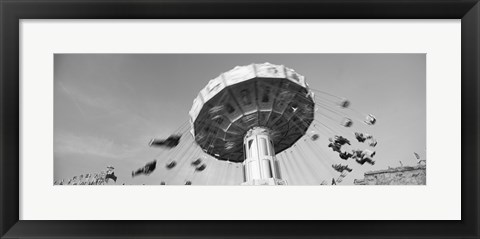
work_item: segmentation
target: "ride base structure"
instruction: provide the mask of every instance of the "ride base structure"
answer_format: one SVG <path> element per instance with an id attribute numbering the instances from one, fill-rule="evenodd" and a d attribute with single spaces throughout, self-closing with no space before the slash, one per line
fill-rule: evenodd
<path id="1" fill-rule="evenodd" d="M 261 127 L 255 127 L 248 131 L 244 139 L 244 151 L 245 159 L 243 163 L 244 181 L 243 185 L 287 185 L 286 181 L 281 179 L 280 168 L 275 156 L 275 151 L 273 146 L 273 142 L 271 139 L 270 132 L 267 128 Z"/>

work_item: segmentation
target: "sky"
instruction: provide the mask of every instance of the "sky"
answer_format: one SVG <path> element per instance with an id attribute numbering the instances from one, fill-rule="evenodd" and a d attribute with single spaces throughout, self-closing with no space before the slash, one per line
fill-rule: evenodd
<path id="1" fill-rule="evenodd" d="M 330 182 L 332 177 L 339 176 L 328 166 L 334 163 L 347 163 L 354 170 L 343 180 L 342 185 L 352 185 L 354 179 L 362 179 L 365 172 L 403 165 L 416 165 L 418 161 L 412 152 L 418 153 L 422 159 L 426 159 L 426 60 L 424 54 L 54 54 L 54 180 L 67 179 L 77 175 L 100 172 L 110 165 L 114 166 L 119 183 L 134 184 L 159 184 L 161 180 L 171 184 L 183 184 L 185 180 L 192 180 L 194 184 L 221 184 L 236 185 L 242 181 L 241 165 L 207 158 L 207 169 L 201 173 L 194 173 L 190 167 L 180 165 L 169 171 L 162 165 L 168 159 L 162 158 L 169 153 L 161 149 L 148 147 L 149 139 L 167 137 L 188 121 L 188 113 L 197 94 L 210 80 L 238 65 L 268 62 L 288 67 L 303 75 L 311 88 L 351 100 L 351 108 L 340 111 L 354 120 L 352 128 L 342 128 L 337 121 L 338 115 L 319 116 L 310 129 L 320 135 L 320 139 L 312 143 L 306 141 L 290 154 L 278 155 L 283 178 L 291 185 L 317 185 L 324 180 Z M 339 159 L 327 146 L 329 137 L 334 133 L 340 133 L 352 141 L 354 131 L 369 133 L 377 139 L 375 165 L 359 165 L 352 161 L 347 162 Z M 132 171 L 155 159 L 162 162 L 150 176 L 130 177 Z M 365 114 L 376 115 L 377 123 L 371 127 L 361 123 Z M 324 94 L 317 93 L 317 97 L 327 100 L 336 99 Z M 352 148 L 367 147 L 355 143 Z"/>

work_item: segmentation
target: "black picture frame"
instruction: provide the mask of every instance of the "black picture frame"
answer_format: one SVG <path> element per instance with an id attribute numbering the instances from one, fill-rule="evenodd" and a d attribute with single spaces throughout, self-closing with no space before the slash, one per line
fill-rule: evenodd
<path id="1" fill-rule="evenodd" d="M 479 217 L 479 110 L 480 6 L 478 0 L 360 0 L 314 1 L 299 0 L 235 0 L 231 1 L 209 0 L 120 0 L 116 1 L 100 0 L 0 0 L 1 30 L 0 86 L 1 92 L 0 157 L 0 234 L 2 238 L 64 238 L 68 237 L 83 238 L 104 238 L 108 237 L 129 238 L 169 238 L 190 237 L 207 238 L 258 237 L 263 238 L 272 237 L 297 238 L 301 237 L 332 238 L 480 238 Z M 462 139 L 461 154 L 461 185 L 462 220 L 454 221 L 31 221 L 19 220 L 19 19 L 150 19 L 158 19 L 338 19 L 461 19 L 461 95 Z"/>

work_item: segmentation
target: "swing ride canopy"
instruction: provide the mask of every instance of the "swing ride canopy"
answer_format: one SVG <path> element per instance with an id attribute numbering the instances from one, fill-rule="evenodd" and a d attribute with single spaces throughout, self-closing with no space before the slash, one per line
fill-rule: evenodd
<path id="1" fill-rule="evenodd" d="M 263 127 L 270 130 L 275 152 L 277 154 L 288 148 L 304 135 L 314 118 L 314 95 L 305 81 L 305 77 L 282 65 L 275 65 L 268 63 L 262 64 L 253 64 L 245 66 L 238 66 L 214 79 L 210 80 L 206 87 L 202 89 L 194 100 L 193 105 L 189 113 L 190 117 L 191 131 L 197 144 L 207 153 L 218 159 L 236 162 L 244 162 L 243 151 L 243 139 L 248 130 L 254 127 Z"/>

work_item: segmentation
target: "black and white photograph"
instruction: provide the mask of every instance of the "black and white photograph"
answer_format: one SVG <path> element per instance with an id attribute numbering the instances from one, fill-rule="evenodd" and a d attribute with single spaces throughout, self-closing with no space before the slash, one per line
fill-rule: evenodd
<path id="1" fill-rule="evenodd" d="M 454 1 L 321 1 L 256 1 L 74 0 L 0 0 L 0 66 L 1 110 L 0 185 L 0 238 L 270 238 L 478 238 L 479 122 L 480 0 Z"/>
<path id="2" fill-rule="evenodd" d="M 427 185 L 426 178 L 427 159 L 426 150 L 426 54 L 258 54 L 54 54 L 54 169 L 53 182 L 54 186 L 130 185 L 185 186 L 206 185 L 247 186 L 264 185 L 291 186 Z"/>

